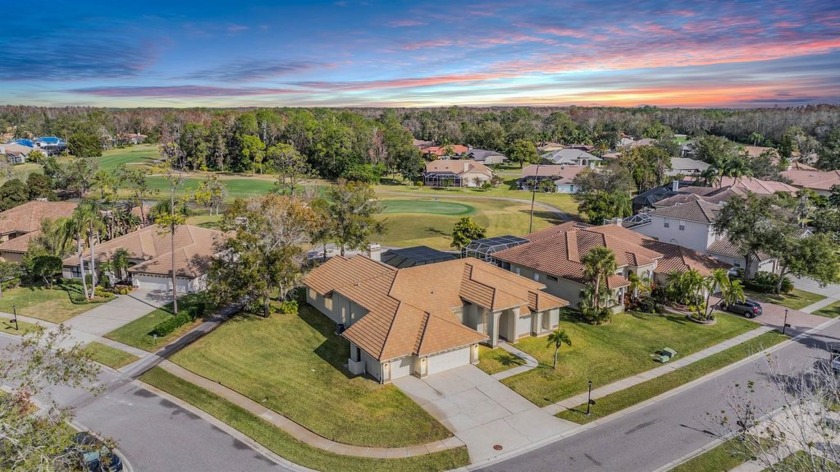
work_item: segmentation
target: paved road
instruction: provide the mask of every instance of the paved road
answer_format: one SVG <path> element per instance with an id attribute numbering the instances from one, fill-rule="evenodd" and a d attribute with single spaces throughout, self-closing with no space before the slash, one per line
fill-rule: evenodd
<path id="1" fill-rule="evenodd" d="M 725 404 L 723 397 L 727 389 L 737 383 L 744 385 L 747 380 L 764 382 L 760 367 L 755 363 L 750 363 L 621 418 L 606 423 L 520 456 L 482 469 L 488 471 L 546 471 L 573 470 L 577 472 L 600 471 L 646 472 L 655 470 L 704 446 L 715 439 L 707 431 L 712 425 L 704 417 L 707 412 L 717 414 Z M 823 343 L 840 339 L 840 324 L 835 324 L 817 333 L 774 352 L 782 368 L 791 372 L 828 358 Z M 771 402 L 768 391 L 758 388 L 759 395 L 764 394 L 761 400 Z"/>
<path id="2" fill-rule="evenodd" d="M 60 404 L 82 404 L 76 411 L 76 422 L 85 427 L 117 440 L 120 449 L 137 472 L 152 471 L 284 471 L 289 470 L 274 463 L 244 443 L 236 439 L 209 422 L 134 383 L 125 383 L 119 380 L 118 374 L 104 368 L 99 380 L 104 384 L 119 385 L 101 396 L 89 401 L 88 395 L 78 390 L 60 389 L 54 393 Z M 0 350 L 15 340 L 5 336 L 0 336 Z"/>

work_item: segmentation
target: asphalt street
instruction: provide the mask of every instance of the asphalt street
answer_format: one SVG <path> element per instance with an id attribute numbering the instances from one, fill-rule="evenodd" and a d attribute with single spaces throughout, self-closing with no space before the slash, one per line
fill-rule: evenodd
<path id="1" fill-rule="evenodd" d="M 777 403 L 771 389 L 761 388 L 768 383 L 766 361 L 760 360 L 742 366 L 635 412 L 514 458 L 480 469 L 486 471 L 574 471 L 578 472 L 595 471 L 647 472 L 655 470 L 708 444 L 717 438 L 709 431 L 717 429 L 707 414 L 718 415 L 726 404 L 726 396 L 735 384 L 745 385 L 750 379 L 757 384 L 755 401 L 768 407 Z M 817 362 L 824 362 L 829 358 L 824 343 L 840 341 L 840 324 L 833 324 L 827 328 L 773 352 L 779 372 L 789 375 Z"/>
<path id="2" fill-rule="evenodd" d="M 99 379 L 105 385 L 117 383 L 117 387 L 109 390 L 92 401 L 83 401 L 87 394 L 78 390 L 58 389 L 53 392 L 57 401 L 62 404 L 83 404 L 75 410 L 77 423 L 116 441 L 120 450 L 133 467 L 135 472 L 158 471 L 271 471 L 283 472 L 289 470 L 272 462 L 246 444 L 234 438 L 205 420 L 148 390 L 140 387 L 135 383 L 122 383 L 113 371 L 103 369 Z M 0 350 L 15 340 L 5 336 L 0 336 Z"/>

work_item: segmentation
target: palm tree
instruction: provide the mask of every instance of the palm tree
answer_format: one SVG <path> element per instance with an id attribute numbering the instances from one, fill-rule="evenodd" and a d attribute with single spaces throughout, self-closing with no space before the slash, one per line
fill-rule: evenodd
<path id="1" fill-rule="evenodd" d="M 747 160 L 743 157 L 735 157 L 737 158 L 730 159 L 726 162 L 722 170 L 722 175 L 732 177 L 734 178 L 734 183 L 737 183 L 740 178 L 752 176 L 752 171 L 749 166 Z"/>
<path id="2" fill-rule="evenodd" d="M 728 286 L 723 289 L 721 295 L 722 301 L 727 305 L 745 301 L 746 298 L 743 286 L 740 280 L 731 281 L 731 282 Z"/>
<path id="3" fill-rule="evenodd" d="M 718 169 L 714 166 L 710 166 L 699 174 L 700 178 L 706 186 L 715 187 L 720 180 L 720 173 Z"/>
<path id="4" fill-rule="evenodd" d="M 118 248 L 114 253 L 111 258 L 111 267 L 115 272 L 120 281 L 126 280 L 125 272 L 129 265 L 129 255 L 128 251 L 124 248 Z"/>
<path id="5" fill-rule="evenodd" d="M 89 201 L 83 201 L 76 208 L 69 218 L 62 222 L 63 241 L 75 239 L 77 247 L 81 277 L 85 296 L 90 300 L 95 294 L 96 279 L 95 258 L 95 247 L 99 240 L 99 234 L 105 227 L 96 203 Z M 84 263 L 83 250 L 85 241 L 90 251 L 88 270 L 91 274 L 91 287 L 88 293 Z"/>
<path id="6" fill-rule="evenodd" d="M 602 288 L 607 286 L 608 277 L 617 271 L 617 264 L 614 253 L 608 248 L 604 246 L 598 246 L 591 249 L 581 260 L 584 267 L 584 277 L 590 281 L 593 285 L 592 298 L 592 304 L 595 309 L 602 309 Z"/>
<path id="7" fill-rule="evenodd" d="M 714 270 L 711 275 L 707 277 L 705 281 L 706 297 L 704 313 L 705 314 L 704 318 L 707 320 L 711 318 L 711 310 L 709 310 L 709 303 L 711 295 L 719 290 L 723 293 L 730 290 L 731 284 L 732 283 L 729 277 L 728 271 L 719 268 Z"/>
<path id="8" fill-rule="evenodd" d="M 553 368 L 556 369 L 559 350 L 563 344 L 570 346 L 572 345 L 571 339 L 565 331 L 558 328 L 548 335 L 547 339 L 549 347 L 554 346 L 553 364 Z"/>
<path id="9" fill-rule="evenodd" d="M 637 273 L 631 272 L 628 277 L 628 281 L 630 282 L 629 289 L 631 295 L 634 300 L 638 299 L 640 293 L 649 293 L 651 286 L 650 277 L 640 277 Z"/>
<path id="10" fill-rule="evenodd" d="M 686 271 L 673 273 L 669 275 L 666 288 L 669 293 L 671 299 L 679 303 L 688 304 L 692 304 L 696 299 L 705 285 L 705 279 L 696 269 L 690 269 Z"/>

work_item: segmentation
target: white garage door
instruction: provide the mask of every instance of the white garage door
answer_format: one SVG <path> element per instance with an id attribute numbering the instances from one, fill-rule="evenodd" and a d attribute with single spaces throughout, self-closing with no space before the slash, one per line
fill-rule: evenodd
<path id="1" fill-rule="evenodd" d="M 150 290 L 154 290 L 167 291 L 171 290 L 171 279 L 168 277 L 161 277 L 137 274 L 133 276 L 139 289 L 140 288 Z M 190 280 L 178 278 L 177 281 L 177 287 L 179 294 L 187 294 L 190 290 Z"/>
<path id="2" fill-rule="evenodd" d="M 428 373 L 430 374 L 438 373 L 450 369 L 470 364 L 470 347 L 461 349 L 433 356 L 428 359 Z"/>
<path id="3" fill-rule="evenodd" d="M 394 360 L 390 362 L 391 370 L 391 380 L 398 378 L 408 376 L 411 374 L 411 363 L 412 365 L 411 357 L 405 357 L 405 358 Z"/>

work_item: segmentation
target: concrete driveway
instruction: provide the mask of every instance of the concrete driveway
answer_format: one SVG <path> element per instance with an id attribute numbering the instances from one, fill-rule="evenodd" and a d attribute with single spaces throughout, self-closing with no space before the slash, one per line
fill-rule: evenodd
<path id="1" fill-rule="evenodd" d="M 143 316 L 170 301 L 169 297 L 165 292 L 137 289 L 126 295 L 122 295 L 111 301 L 100 305 L 67 321 L 65 325 L 84 333 L 101 336 Z"/>
<path id="2" fill-rule="evenodd" d="M 789 309 L 783 306 L 764 302 L 760 302 L 763 310 L 763 315 L 751 320 L 763 325 L 775 327 L 781 331 L 785 318 L 785 312 L 787 309 L 787 323 L 791 325 L 788 331 L 802 332 L 820 325 L 828 320 L 828 318 L 810 314 L 799 310 Z M 712 297 L 711 303 L 716 303 L 718 298 Z"/>
<path id="3" fill-rule="evenodd" d="M 397 379 L 393 383 L 451 431 L 467 445 L 472 462 L 486 460 L 574 428 L 578 425 L 555 418 L 474 366 L 464 366 L 429 376 L 422 380 L 412 376 Z"/>

